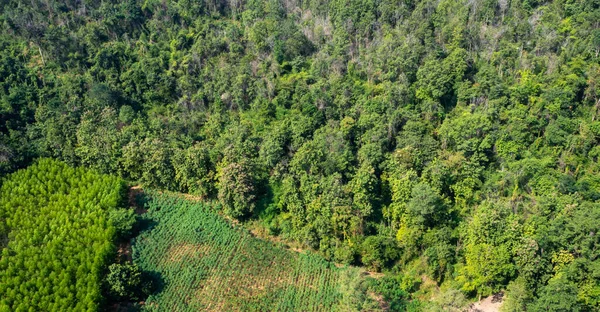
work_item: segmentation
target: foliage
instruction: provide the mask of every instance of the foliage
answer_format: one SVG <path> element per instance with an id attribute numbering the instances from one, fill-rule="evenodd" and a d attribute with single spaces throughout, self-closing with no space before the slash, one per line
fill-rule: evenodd
<path id="1" fill-rule="evenodd" d="M 97 310 L 101 302 L 102 272 L 115 248 L 113 244 L 115 229 L 109 217 L 121 202 L 124 184 L 120 179 L 80 168 L 75 169 L 61 162 L 42 158 L 31 166 L 7 176 L 0 189 L 0 237 L 7 240 L 2 245 L 2 253 L 0 259 L 0 310 L 11 311 L 45 310 L 50 311 L 68 311 Z"/>
<path id="2" fill-rule="evenodd" d="M 511 214 L 506 205 L 491 205 L 485 202 L 477 210 L 468 226 L 465 251 L 466 264 L 458 279 L 464 279 L 463 289 L 467 291 L 477 291 L 479 295 L 489 295 L 500 290 L 499 287 L 512 277 L 515 269 L 511 259 L 511 248 L 515 238 L 520 236 L 520 226 L 517 217 Z"/>
<path id="3" fill-rule="evenodd" d="M 371 289 L 376 293 L 380 294 L 383 298 L 389 305 L 389 311 L 406 311 L 408 301 L 407 300 L 409 296 L 405 289 L 403 289 L 402 280 L 402 275 L 396 275 L 398 276 L 391 277 L 387 276 L 380 279 L 371 279 Z"/>
<path id="4" fill-rule="evenodd" d="M 519 307 L 553 302 L 549 284 L 562 273 L 576 291 L 575 300 L 583 312 L 600 310 L 598 274 L 598 224 L 600 133 L 600 7 L 597 0 L 450 1 L 334 0 L 207 1 L 109 0 L 99 1 L 5 0 L 0 7 L 0 177 L 31 164 L 37 157 L 52 157 L 73 165 L 83 165 L 149 187 L 189 193 L 207 200 L 219 200 L 224 213 L 239 220 L 256 219 L 281 237 L 317 251 L 325 258 L 389 271 L 393 265 L 400 271 L 416 260 L 428 267 L 422 271 L 443 287 L 458 289 L 470 299 L 514 286 Z"/>
<path id="5" fill-rule="evenodd" d="M 577 312 L 583 310 L 577 299 L 577 287 L 566 279 L 564 275 L 558 275 L 550 280 L 546 286 L 541 290 L 541 294 L 535 302 L 528 306 L 528 311 L 572 311 Z"/>
<path id="6" fill-rule="evenodd" d="M 204 203 L 183 199 L 175 195 L 152 193 L 146 204 L 149 211 L 141 217 L 152 226 L 135 238 L 133 245 L 133 262 L 145 271 L 157 272 L 161 280 L 160 290 L 147 299 L 145 307 L 149 310 L 206 310 L 249 310 L 272 311 L 321 310 L 334 311 L 357 311 L 367 298 L 360 288 L 361 280 L 358 269 L 347 267 L 338 268 L 316 255 L 304 252 L 300 253 L 286 250 L 270 242 L 254 238 L 248 231 L 233 226 Z M 351 292 L 358 298 L 344 297 Z M 124 280 L 119 277 L 118 282 Z"/>
<path id="7" fill-rule="evenodd" d="M 109 266 L 109 271 L 105 278 L 109 288 L 110 292 L 114 295 L 123 299 L 135 300 L 138 299 L 138 295 L 143 288 L 142 285 L 142 273 L 138 267 L 134 264 L 124 264 L 114 263 Z"/>
<path id="8" fill-rule="evenodd" d="M 463 311 L 468 307 L 467 301 L 463 293 L 459 290 L 450 288 L 443 291 L 423 310 L 425 311 L 430 312 L 437 311 L 447 311 L 454 312 Z"/>
<path id="9" fill-rule="evenodd" d="M 382 268 L 389 267 L 399 256 L 395 241 L 391 238 L 379 236 L 370 236 L 362 243 L 361 262 L 370 269 L 377 271 L 381 270 Z"/>
<path id="10" fill-rule="evenodd" d="M 253 179 L 251 175 L 250 169 L 247 164 L 243 163 L 230 163 L 219 168 L 217 174 L 218 182 L 217 186 L 219 191 L 218 197 L 223 207 L 224 213 L 231 217 L 238 218 L 250 215 L 254 209 L 255 203 L 255 189 Z"/>
<path id="11" fill-rule="evenodd" d="M 136 223 L 136 215 L 133 209 L 114 209 L 108 212 L 108 220 L 115 230 L 116 236 L 119 239 L 129 239 L 133 233 L 134 227 Z"/>

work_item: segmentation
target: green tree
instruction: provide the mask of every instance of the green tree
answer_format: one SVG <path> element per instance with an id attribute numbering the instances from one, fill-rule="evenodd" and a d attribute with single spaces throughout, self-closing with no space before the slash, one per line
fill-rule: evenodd
<path id="1" fill-rule="evenodd" d="M 527 308 L 527 304 L 531 299 L 533 294 L 528 288 L 525 280 L 518 278 L 517 279 L 509 283 L 507 289 L 506 294 L 501 307 L 501 311 L 506 312 L 510 312 L 525 311 Z"/>
<path id="2" fill-rule="evenodd" d="M 250 216 L 255 208 L 256 193 L 255 182 L 252 173 L 252 168 L 249 163 L 243 161 L 238 163 L 229 163 L 225 160 L 217 167 L 217 179 L 218 197 L 223 209 L 224 213 L 234 218 L 241 218 Z"/>
<path id="3" fill-rule="evenodd" d="M 109 212 L 108 219 L 114 228 L 118 239 L 129 239 L 133 233 L 134 226 L 136 222 L 136 215 L 134 209 L 116 209 Z"/>
<path id="4" fill-rule="evenodd" d="M 134 264 L 124 264 L 114 263 L 108 267 L 109 271 L 105 279 L 111 294 L 122 300 L 135 300 L 139 299 L 140 294 L 143 294 L 142 273 L 138 266 Z"/>
<path id="5" fill-rule="evenodd" d="M 446 218 L 447 214 L 444 201 L 436 191 L 432 187 L 425 183 L 418 183 L 412 189 L 411 194 L 411 198 L 407 204 L 407 212 L 415 224 L 430 227 L 441 223 Z"/>
<path id="6" fill-rule="evenodd" d="M 400 256 L 394 239 L 382 236 L 370 236 L 366 238 L 362 244 L 361 253 L 361 262 L 371 270 L 378 271 L 391 265 Z"/>
<path id="7" fill-rule="evenodd" d="M 175 179 L 178 185 L 180 191 L 206 197 L 213 193 L 215 172 L 213 163 L 210 158 L 210 151 L 206 144 L 198 143 L 186 149 L 179 149 L 175 150 L 172 160 L 172 165 L 175 172 Z"/>
<path id="8" fill-rule="evenodd" d="M 539 297 L 532 303 L 527 306 L 527 310 L 536 312 L 541 311 L 549 311 L 554 312 L 571 311 L 575 312 L 582 311 L 582 308 L 577 299 L 577 286 L 566 278 L 565 274 L 560 274 L 550 280 L 546 286 L 542 288 Z"/>
<path id="9" fill-rule="evenodd" d="M 124 146 L 122 150 L 123 156 L 121 160 L 121 174 L 139 182 L 147 186 L 164 188 L 173 190 L 175 187 L 175 172 L 171 161 L 173 150 L 168 144 L 159 139 L 147 138 L 140 142 L 131 142 Z"/>
<path id="10" fill-rule="evenodd" d="M 518 217 L 514 215 L 505 204 L 487 202 L 478 206 L 474 216 L 469 223 L 465 239 L 465 263 L 456 279 L 463 284 L 462 289 L 469 292 L 476 292 L 480 297 L 499 291 L 502 286 L 507 284 L 515 274 L 515 267 L 512 257 L 513 246 L 521 235 L 521 227 Z"/>
<path id="11" fill-rule="evenodd" d="M 114 108 L 103 108 L 99 115 L 96 111 L 89 111 L 83 114 L 81 122 L 78 125 L 76 134 L 77 138 L 77 145 L 75 149 L 75 153 L 83 164 L 90 167 L 95 168 L 104 173 L 116 173 L 118 170 L 118 162 L 121 156 L 122 150 L 122 140 L 118 128 L 116 114 Z"/>

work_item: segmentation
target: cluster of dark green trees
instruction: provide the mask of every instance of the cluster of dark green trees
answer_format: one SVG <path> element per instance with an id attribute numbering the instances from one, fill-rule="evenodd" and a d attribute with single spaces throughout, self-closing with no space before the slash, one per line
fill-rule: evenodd
<path id="1" fill-rule="evenodd" d="M 90 1 L 30 1 L 4 0 L 0 6 L 0 175 L 22 167 L 41 155 L 119 175 L 147 186 L 219 199 L 224 213 L 237 218 L 260 218 L 272 232 L 300 242 L 339 262 L 361 264 L 376 270 L 417 268 L 438 282 L 467 296 L 486 295 L 507 288 L 506 311 L 592 311 L 600 309 L 600 180 L 598 160 L 600 153 L 600 1 L 477 0 L 469 1 L 366 0 Z"/>

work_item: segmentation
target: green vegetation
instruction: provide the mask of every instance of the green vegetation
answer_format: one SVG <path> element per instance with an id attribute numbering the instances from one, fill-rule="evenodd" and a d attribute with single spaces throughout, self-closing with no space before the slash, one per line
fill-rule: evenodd
<path id="1" fill-rule="evenodd" d="M 113 243 L 115 231 L 108 214 L 121 204 L 125 184 L 119 179 L 80 168 L 74 169 L 63 163 L 43 158 L 25 170 L 20 170 L 6 177 L 0 189 L 0 237 L 2 241 L 2 251 L 0 259 L 0 311 L 97 311 L 102 299 L 101 291 L 103 273 L 114 251 Z"/>
<path id="2" fill-rule="evenodd" d="M 151 288 L 152 284 L 151 280 L 143 281 L 144 277 L 139 267 L 133 264 L 127 263 L 122 264 L 118 263 L 114 263 L 109 266 L 109 271 L 106 277 L 106 281 L 111 294 L 118 298 L 127 300 L 131 299 L 136 300 L 147 297 L 152 292 Z"/>
<path id="3" fill-rule="evenodd" d="M 506 290 L 506 311 L 600 310 L 600 95 L 600 3 L 596 0 L 263 0 L 233 1 L 89 0 L 4 0 L 0 6 L 0 177 L 27 166 L 41 156 L 115 175 L 148 188 L 180 192 L 219 202 L 220 212 L 243 223 L 249 222 L 282 239 L 315 251 L 328 260 L 378 270 L 423 301 L 435 298 L 431 309 L 458 309 L 475 298 Z M 122 234 L 130 233 L 130 216 L 114 215 Z M 394 297 L 396 283 L 385 283 L 385 297 Z M 180 213 L 192 224 L 198 216 Z M 223 305 L 239 300 L 228 298 Z"/>
<path id="4" fill-rule="evenodd" d="M 146 204 L 149 211 L 143 215 L 142 224 L 148 224 L 149 228 L 136 237 L 133 246 L 134 263 L 145 271 L 155 273 L 160 290 L 146 300 L 145 309 L 153 311 L 357 311 L 370 300 L 361 292 L 359 270 L 349 267 L 339 268 L 317 256 L 310 253 L 288 251 L 267 241 L 255 238 L 245 229 L 233 226 L 203 203 L 184 199 L 173 195 L 153 194 Z M 349 280 L 359 280 L 358 284 L 353 286 L 348 285 Z M 397 298 L 401 304 L 403 298 Z"/>

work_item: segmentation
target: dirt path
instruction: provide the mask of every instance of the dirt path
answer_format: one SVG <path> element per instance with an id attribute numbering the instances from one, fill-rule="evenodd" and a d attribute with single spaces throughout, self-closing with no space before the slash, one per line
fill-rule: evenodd
<path id="1" fill-rule="evenodd" d="M 142 207 L 141 207 L 137 204 L 136 199 L 137 195 L 143 193 L 143 189 L 139 186 L 133 186 L 129 189 L 128 198 L 129 206 L 135 208 L 135 210 L 136 214 L 140 215 L 145 213 L 148 211 Z"/>
<path id="2" fill-rule="evenodd" d="M 131 239 L 120 243 L 117 247 L 116 263 L 132 263 L 132 254 Z M 128 209 L 134 209 L 136 214 L 139 215 L 143 214 L 148 211 L 139 205 L 138 206 L 136 199 L 137 195 L 143 193 L 143 189 L 139 186 L 131 186 L 128 191 Z M 113 312 L 130 311 L 133 306 L 133 302 L 116 302 L 107 307 L 107 311 Z M 144 301 L 141 301 L 137 303 L 144 306 Z"/>

